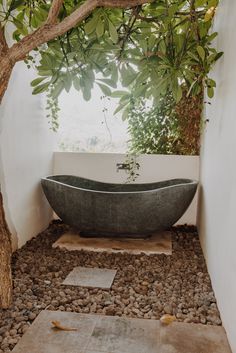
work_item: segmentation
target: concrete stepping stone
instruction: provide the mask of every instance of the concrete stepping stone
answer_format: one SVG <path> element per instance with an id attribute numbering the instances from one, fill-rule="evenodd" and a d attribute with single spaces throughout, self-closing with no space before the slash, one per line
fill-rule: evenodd
<path id="1" fill-rule="evenodd" d="M 101 316 L 95 327 L 88 344 L 86 353 L 91 352 L 121 353 L 157 353 L 160 346 L 160 322 L 156 320 L 130 319 L 119 317 L 111 317 Z"/>
<path id="2" fill-rule="evenodd" d="M 84 353 L 99 317 L 88 315 L 79 315 L 76 313 L 69 313 L 57 311 L 54 312 L 45 310 L 41 312 L 31 326 L 18 343 L 13 350 L 14 353 Z M 64 326 L 74 328 L 78 328 L 78 331 L 63 331 L 52 328 L 52 321 L 59 321 Z"/>
<path id="3" fill-rule="evenodd" d="M 160 333 L 160 337 L 161 345 L 162 349 L 160 353 L 231 353 L 231 349 L 230 349 L 225 331 L 222 326 L 214 326 L 198 324 L 186 323 L 181 323 L 177 322 L 179 323 L 174 323 L 161 329 Z"/>
<path id="4" fill-rule="evenodd" d="M 64 285 L 79 286 L 97 288 L 110 289 L 117 271 L 115 270 L 107 269 L 93 268 L 79 267 L 75 267 L 69 274 L 66 278 L 62 284 Z"/>
<path id="5" fill-rule="evenodd" d="M 32 325 L 13 349 L 13 353 L 118 353 L 231 353 L 224 329 L 218 326 L 210 326 L 199 324 L 192 324 L 176 322 L 168 326 L 162 326 L 158 320 L 133 319 L 95 315 L 74 313 L 69 312 L 49 311 L 46 310 L 41 312 Z M 76 331 L 64 331 L 53 329 L 51 323 L 53 321 L 58 321 L 64 326 L 79 329 Z"/>

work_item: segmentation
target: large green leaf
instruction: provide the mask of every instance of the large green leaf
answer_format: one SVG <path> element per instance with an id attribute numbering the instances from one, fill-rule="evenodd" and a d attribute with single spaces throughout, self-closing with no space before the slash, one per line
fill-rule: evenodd
<path id="1" fill-rule="evenodd" d="M 96 30 L 96 28 L 99 18 L 98 16 L 94 15 L 92 19 L 85 24 L 84 29 L 85 31 L 88 35 L 92 33 Z"/>
<path id="2" fill-rule="evenodd" d="M 96 33 L 98 38 L 100 38 L 104 33 L 105 28 L 103 20 L 100 18 L 99 19 L 96 26 Z"/>
<path id="3" fill-rule="evenodd" d="M 206 53 L 205 52 L 204 48 L 202 46 L 198 45 L 197 48 L 196 48 L 199 55 L 202 60 L 203 61 L 204 61 Z"/>
<path id="4" fill-rule="evenodd" d="M 112 22 L 109 19 L 109 30 L 110 36 L 113 42 L 116 43 L 117 43 L 118 39 L 118 34 L 116 29 Z"/>
<path id="5" fill-rule="evenodd" d="M 111 91 L 109 87 L 100 83 L 97 83 L 100 88 L 105 95 L 107 96 L 111 96 Z"/>
<path id="6" fill-rule="evenodd" d="M 34 87 L 36 86 L 44 80 L 47 78 L 45 77 L 40 77 L 35 79 L 31 82 L 31 86 Z"/>
<path id="7" fill-rule="evenodd" d="M 47 82 L 36 86 L 33 90 L 32 94 L 35 94 L 33 95 L 40 93 L 45 92 L 48 88 L 50 84 L 50 82 Z"/>

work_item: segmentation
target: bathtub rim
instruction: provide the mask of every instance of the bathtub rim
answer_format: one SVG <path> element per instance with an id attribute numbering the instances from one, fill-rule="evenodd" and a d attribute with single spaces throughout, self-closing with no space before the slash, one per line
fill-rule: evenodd
<path id="1" fill-rule="evenodd" d="M 195 185 L 197 190 L 198 184 L 199 186 L 199 181 L 193 179 L 185 178 L 175 178 L 148 183 L 136 183 L 139 185 L 146 185 L 155 184 L 159 182 L 172 181 L 181 179 L 190 182 L 185 182 L 158 188 L 148 190 L 132 191 L 118 191 L 116 192 L 112 191 L 108 191 L 94 190 L 78 187 L 73 186 L 56 180 L 50 179 L 49 178 L 60 176 L 69 176 L 76 177 L 103 184 L 111 184 L 124 185 L 123 183 L 119 183 L 103 182 L 96 180 L 79 176 L 78 175 L 64 174 L 59 174 L 55 175 L 51 175 L 44 177 L 41 178 L 41 182 L 44 181 L 48 181 L 61 185 L 74 189 L 93 193 L 105 194 L 122 195 L 122 194 L 126 195 L 141 194 L 147 193 L 156 192 L 159 190 L 163 190 L 167 189 L 181 186 L 186 185 Z M 135 185 L 135 183 L 132 184 Z"/>

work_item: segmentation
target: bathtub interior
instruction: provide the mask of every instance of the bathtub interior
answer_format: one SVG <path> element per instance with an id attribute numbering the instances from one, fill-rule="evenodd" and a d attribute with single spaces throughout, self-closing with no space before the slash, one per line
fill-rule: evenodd
<path id="1" fill-rule="evenodd" d="M 196 182 L 190 179 L 175 179 L 163 181 L 152 183 L 135 184 L 131 184 L 123 183 L 125 184 L 106 183 L 88 179 L 76 176 L 70 175 L 56 175 L 47 177 L 47 179 L 78 188 L 88 190 L 100 191 L 111 192 L 133 192 L 153 190 L 160 189 L 166 187 L 174 186 L 184 184 L 191 184 Z"/>

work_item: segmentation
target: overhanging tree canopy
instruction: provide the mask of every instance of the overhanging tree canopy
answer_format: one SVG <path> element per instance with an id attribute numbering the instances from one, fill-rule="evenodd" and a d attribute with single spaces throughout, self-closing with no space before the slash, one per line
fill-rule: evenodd
<path id="1" fill-rule="evenodd" d="M 96 82 L 105 95 L 111 95 L 110 87 L 115 88 L 119 74 L 123 86 L 127 87 L 126 91 L 113 93 L 113 97 L 121 97 L 120 107 L 124 112 L 124 119 L 127 114 L 126 107 L 129 103 L 130 95 L 152 98 L 156 101 L 170 89 L 177 101 L 181 100 L 183 87 L 187 87 L 189 94 L 198 94 L 201 90 L 203 83 L 207 88 L 209 97 L 212 97 L 215 83 L 208 75 L 213 63 L 220 57 L 221 53 L 217 53 L 211 44 L 217 34 L 209 32 L 218 0 L 158 0 L 154 1 L 136 0 L 89 0 L 85 1 L 65 0 L 50 1 L 8 0 L 8 6 L 2 5 L 2 47 L 8 52 L 8 56 L 12 64 L 23 59 L 37 67 L 39 78 L 32 83 L 35 94 L 48 90 L 51 98 L 55 100 L 63 89 L 69 91 L 72 85 L 78 90 L 82 91 L 84 97 L 87 101 L 91 96 L 91 89 Z M 3 34 L 4 25 L 10 21 L 16 28 L 12 36 L 17 42 L 12 48 L 7 49 Z M 38 52 L 29 54 L 34 48 Z M 4 85 L 0 92 L 4 92 Z"/>

